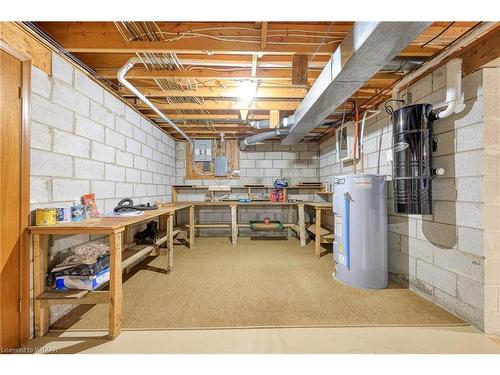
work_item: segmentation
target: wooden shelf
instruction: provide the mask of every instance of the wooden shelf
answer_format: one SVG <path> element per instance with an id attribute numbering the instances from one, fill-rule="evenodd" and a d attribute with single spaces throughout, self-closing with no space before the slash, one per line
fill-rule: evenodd
<path id="1" fill-rule="evenodd" d="M 127 249 L 122 252 L 122 268 L 124 269 L 137 262 L 151 253 L 155 249 L 155 245 L 136 245 Z"/>
<path id="2" fill-rule="evenodd" d="M 178 190 L 184 189 L 187 190 L 208 190 L 210 186 L 206 185 L 185 185 L 187 186 L 181 185 L 175 185 L 171 187 Z M 232 186 L 230 185 L 231 190 L 238 190 L 259 189 L 275 189 L 274 186 Z M 290 186 L 285 189 L 312 189 L 317 190 L 322 189 L 322 186 Z"/>
<path id="3" fill-rule="evenodd" d="M 322 227 L 321 226 L 319 235 L 321 238 L 321 242 L 329 243 L 333 242 L 334 238 L 334 233 Z M 306 228 L 309 232 L 313 233 L 316 237 L 316 225 L 314 224 Z"/>
<path id="4" fill-rule="evenodd" d="M 109 284 L 106 282 L 93 291 L 83 290 L 70 290 L 58 291 L 53 289 L 44 293 L 37 298 L 35 298 L 49 305 L 70 304 L 103 304 L 109 302 L 109 291 L 98 290 L 107 286 Z"/>
<path id="5" fill-rule="evenodd" d="M 60 291 L 53 289 L 43 293 L 35 299 L 40 300 L 66 299 L 70 300 L 73 299 L 77 299 L 85 297 L 90 292 L 87 290 L 64 290 Z"/>
<path id="6" fill-rule="evenodd" d="M 100 290 L 107 286 L 108 282 L 101 284 L 96 290 L 60 290 L 52 289 L 43 293 L 35 299 L 43 301 L 49 304 L 92 304 L 107 303 L 109 299 L 109 292 Z M 122 255 L 122 270 L 138 262 L 150 254 L 155 249 L 155 245 L 134 245 L 123 250 Z M 165 235 L 165 239 L 163 242 L 167 240 Z"/>
<path id="7" fill-rule="evenodd" d="M 215 223 L 213 224 L 195 224 L 194 227 L 197 228 L 231 228 L 231 224 L 219 223 Z"/>
<path id="8" fill-rule="evenodd" d="M 223 193 L 230 194 L 235 191 L 242 192 L 246 192 L 247 198 L 252 198 L 253 196 L 252 192 L 267 192 L 271 190 L 275 189 L 274 186 L 236 186 L 228 185 L 224 191 L 218 191 L 218 193 Z M 215 202 L 215 193 L 217 192 L 210 189 L 214 188 L 207 185 L 172 185 L 172 201 L 176 202 L 179 191 L 184 190 L 204 190 L 210 193 L 210 201 Z M 286 192 L 289 191 L 312 190 L 317 192 L 322 190 L 325 186 L 305 185 L 295 185 L 282 189 Z"/>

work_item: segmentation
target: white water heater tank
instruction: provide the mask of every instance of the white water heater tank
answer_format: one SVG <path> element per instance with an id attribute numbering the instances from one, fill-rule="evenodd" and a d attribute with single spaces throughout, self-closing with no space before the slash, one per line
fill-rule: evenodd
<path id="1" fill-rule="evenodd" d="M 335 239 L 333 245 L 333 250 L 335 265 L 335 278 L 344 283 L 356 287 L 378 289 L 386 288 L 388 284 L 388 259 L 387 236 L 388 228 L 386 180 L 384 176 L 365 174 L 338 176 L 334 183 L 333 207 L 334 215 L 334 227 Z"/>

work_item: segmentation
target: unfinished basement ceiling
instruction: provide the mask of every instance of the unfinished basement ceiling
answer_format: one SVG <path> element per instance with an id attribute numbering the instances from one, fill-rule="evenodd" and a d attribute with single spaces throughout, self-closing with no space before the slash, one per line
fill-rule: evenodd
<path id="1" fill-rule="evenodd" d="M 138 57 L 144 62 L 130 70 L 126 78 L 131 82 L 187 134 L 193 138 L 218 137 L 222 131 L 229 138 L 239 138 L 259 132 L 248 125 L 249 121 L 269 119 L 271 110 L 279 111 L 280 118 L 292 115 L 335 50 L 352 28 L 353 22 L 116 22 L 40 22 L 36 24 L 63 47 L 95 71 L 99 77 L 109 81 L 111 87 L 142 113 L 161 126 L 175 138 L 181 139 L 180 135 L 130 92 L 117 84 L 117 71 L 130 57 Z M 339 108 L 352 112 L 356 102 L 360 111 L 378 106 L 390 97 L 392 86 L 412 68 L 433 56 L 475 26 L 477 22 L 434 22 L 399 54 L 393 64 L 376 74 Z M 302 84 L 292 84 L 292 55 L 307 55 L 307 80 Z M 251 102 L 241 101 L 241 87 L 250 82 L 257 82 L 256 93 Z M 305 140 L 318 139 L 327 135 L 329 127 L 325 124 L 314 129 L 306 136 Z M 326 121 L 330 123 L 341 118 L 341 113 L 331 115 Z"/>

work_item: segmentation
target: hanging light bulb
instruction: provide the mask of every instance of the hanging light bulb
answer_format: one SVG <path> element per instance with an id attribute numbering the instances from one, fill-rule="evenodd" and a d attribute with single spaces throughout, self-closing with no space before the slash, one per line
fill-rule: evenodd
<path id="1" fill-rule="evenodd" d="M 257 86 L 257 81 L 253 80 L 249 80 L 245 81 L 242 81 L 238 89 L 238 94 L 241 104 L 248 106 L 250 105 L 252 101 L 256 94 Z"/>

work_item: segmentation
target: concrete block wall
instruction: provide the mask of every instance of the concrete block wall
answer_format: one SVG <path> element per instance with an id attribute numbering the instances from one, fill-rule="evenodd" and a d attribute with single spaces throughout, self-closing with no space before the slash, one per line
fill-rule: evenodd
<path id="1" fill-rule="evenodd" d="M 391 182 L 388 182 L 389 242 L 389 270 L 392 277 L 409 284 L 411 289 L 477 326 L 483 328 L 484 298 L 483 294 L 484 272 L 484 218 L 483 175 L 483 139 L 482 134 L 484 106 L 482 70 L 463 78 L 464 111 L 434 123 L 434 136 L 439 144 L 433 158 L 434 166 L 446 168 L 445 175 L 436 178 L 433 183 L 434 216 L 412 215 L 396 215 L 393 210 Z M 364 144 L 365 173 L 386 175 L 391 180 L 393 163 L 387 159 L 392 146 L 392 131 L 388 115 L 383 111 L 368 123 Z M 445 99 L 446 72 L 444 67 L 422 78 L 408 89 L 414 102 L 435 104 Z M 322 182 L 330 182 L 336 175 L 353 173 L 353 166 L 336 162 L 335 139 L 321 144 L 320 173 Z M 357 171 L 362 166 L 358 162 Z"/>
<path id="2" fill-rule="evenodd" d="M 111 211 L 121 198 L 129 197 L 140 203 L 171 200 L 171 185 L 175 183 L 175 141 L 141 115 L 95 82 L 78 69 L 54 53 L 52 59 L 52 76 L 48 76 L 36 67 L 32 67 L 31 144 L 31 208 L 67 206 L 80 199 L 83 194 L 95 193 L 97 205 L 100 211 Z M 50 251 L 51 261 L 55 262 L 65 249 L 92 240 L 88 235 L 54 237 Z M 55 320 L 72 306 L 57 307 L 52 308 L 51 321 Z"/>
<path id="3" fill-rule="evenodd" d="M 239 153 L 240 161 L 240 178 L 227 180 L 185 180 L 185 143 L 177 142 L 176 167 L 177 173 L 176 184 L 205 185 L 222 185 L 243 186 L 247 184 L 262 184 L 266 186 L 272 186 L 276 178 L 285 178 L 291 186 L 301 182 L 319 181 L 319 143 L 301 143 L 291 146 L 284 146 L 277 142 L 268 142 L 256 145 L 248 146 L 246 150 Z M 262 220 L 266 217 L 284 222 L 288 221 L 288 210 L 274 208 L 266 210 L 240 207 L 238 214 L 238 220 L 245 223 L 251 220 Z M 230 217 L 229 211 L 222 208 L 205 207 L 197 210 L 196 215 L 197 222 L 230 222 Z M 178 200 L 205 200 L 206 190 L 194 190 L 179 194 Z M 296 199 L 311 200 L 315 197 L 307 189 L 294 192 L 290 192 L 289 196 Z M 228 230 L 200 230 L 199 235 L 229 235 Z M 246 190 L 232 192 L 231 198 L 247 197 Z M 181 221 L 187 221 L 186 213 L 180 216 Z M 291 212 L 292 220 L 296 221 L 296 212 Z M 248 231 L 242 229 L 241 234 L 245 235 Z M 260 193 L 257 189 L 252 193 Z"/>
<path id="4" fill-rule="evenodd" d="M 486 333 L 500 335 L 500 225 L 500 136 L 500 108 L 498 104 L 500 100 L 500 57 L 486 66 L 483 70 L 483 99 L 484 103 L 483 128 L 482 134 L 484 142 L 483 163 L 483 173 L 484 227 L 484 247 L 483 252 L 485 257 L 484 270 L 484 329 Z"/>

